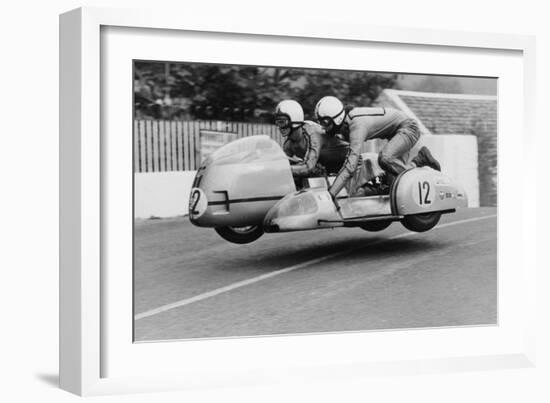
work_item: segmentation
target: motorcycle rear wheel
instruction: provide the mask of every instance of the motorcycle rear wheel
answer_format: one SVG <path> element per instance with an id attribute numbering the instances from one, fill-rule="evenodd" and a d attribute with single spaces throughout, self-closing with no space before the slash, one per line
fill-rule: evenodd
<path id="1" fill-rule="evenodd" d="M 437 225 L 441 217 L 441 212 L 432 212 L 434 213 L 429 213 L 410 215 L 405 216 L 401 221 L 404 227 L 411 231 L 418 232 L 423 232 L 427 231 L 431 229 Z"/>

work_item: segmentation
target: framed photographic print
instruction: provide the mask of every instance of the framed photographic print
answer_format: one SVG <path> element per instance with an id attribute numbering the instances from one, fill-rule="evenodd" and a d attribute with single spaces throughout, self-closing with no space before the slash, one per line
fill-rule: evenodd
<path id="1" fill-rule="evenodd" d="M 514 167 L 532 153 L 533 38 L 524 36 L 375 28 L 342 23 L 328 27 L 312 19 L 289 31 L 269 22 L 233 25 L 227 20 L 173 17 L 170 13 L 85 8 L 61 15 L 61 146 L 60 384 L 66 390 L 85 395 L 266 383 L 304 379 L 337 379 L 341 377 L 533 366 L 534 245 L 528 241 L 533 215 L 525 191 L 518 195 L 518 183 L 532 190 L 535 177 L 526 178 Z"/>

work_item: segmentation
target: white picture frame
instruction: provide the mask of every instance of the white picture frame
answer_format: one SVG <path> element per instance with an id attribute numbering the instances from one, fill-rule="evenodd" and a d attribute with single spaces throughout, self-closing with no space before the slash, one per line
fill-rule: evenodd
<path id="1" fill-rule="evenodd" d="M 521 68 L 521 82 L 515 82 L 517 90 L 522 91 L 523 103 L 516 121 L 523 135 L 520 159 L 527 161 L 534 152 L 534 134 L 535 46 L 533 36 L 486 34 L 382 27 L 337 23 L 328 26 L 320 21 L 302 19 L 301 24 L 282 26 L 269 20 L 241 22 L 230 19 L 199 19 L 166 11 L 136 10 L 113 10 L 101 8 L 82 8 L 60 15 L 60 351 L 60 385 L 64 389 L 80 395 L 92 395 L 209 387 L 219 385 L 244 385 L 305 379 L 317 380 L 376 374 L 408 374 L 427 372 L 534 366 L 535 286 L 536 277 L 535 242 L 528 242 L 529 233 L 533 234 L 534 210 L 528 208 L 528 199 L 523 199 L 518 208 L 519 223 L 513 224 L 513 229 L 521 232 L 523 240 L 515 251 L 521 270 L 521 283 L 516 278 L 500 277 L 499 296 L 506 298 L 508 288 L 514 284 L 522 301 L 508 327 L 505 319 L 497 327 L 479 330 L 453 329 L 447 337 L 446 330 L 429 329 L 409 334 L 405 332 L 374 332 L 366 336 L 360 333 L 341 335 L 257 338 L 226 341 L 197 341 L 193 348 L 201 353 L 190 359 L 196 365 L 192 368 L 187 364 L 170 364 L 168 370 L 162 372 L 158 360 L 144 373 L 125 372 L 123 365 L 116 371 L 106 370 L 106 361 L 117 354 L 120 361 L 133 359 L 118 352 L 132 353 L 132 346 L 124 347 L 112 342 L 105 330 L 112 323 L 106 318 L 117 314 L 110 311 L 104 279 L 108 246 L 102 228 L 110 218 L 103 213 L 110 173 L 105 164 L 106 145 L 100 135 L 104 129 L 101 92 L 102 74 L 102 28 L 113 27 L 247 35 L 257 39 L 332 41 L 333 46 L 346 43 L 408 46 L 472 50 L 480 54 L 492 51 L 513 52 Z M 370 360 L 359 354 L 356 359 L 341 359 L 339 354 L 314 354 L 321 347 L 329 351 L 343 342 L 362 344 L 366 337 L 371 341 L 393 339 L 397 345 L 407 338 L 418 345 L 434 344 L 445 338 L 484 339 L 486 344 L 478 348 L 468 348 L 460 352 L 442 349 L 410 357 L 398 348 L 393 354 Z M 291 346 L 305 353 L 292 364 L 269 356 L 263 363 L 245 359 L 239 368 L 221 366 L 216 370 L 205 348 L 223 355 L 230 349 L 249 351 L 251 356 L 261 356 L 266 343 Z M 139 354 L 162 357 L 175 351 L 178 343 L 152 343 L 141 347 Z M 508 206 L 503 202 L 499 207 L 499 226 L 511 226 Z M 536 176 L 530 176 L 521 182 L 534 199 Z M 515 179 L 509 169 L 502 169 L 499 186 Z M 506 244 L 501 243 L 499 230 L 499 262 L 508 257 Z M 508 152 L 499 145 L 499 158 Z M 487 347 L 492 340 L 495 348 Z M 317 350 L 307 350 L 313 344 Z M 131 295 L 131 282 L 127 287 Z"/>

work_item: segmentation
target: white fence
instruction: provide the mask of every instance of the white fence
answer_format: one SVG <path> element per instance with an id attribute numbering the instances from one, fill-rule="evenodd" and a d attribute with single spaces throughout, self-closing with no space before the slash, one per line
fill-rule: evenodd
<path id="1" fill-rule="evenodd" d="M 259 134 L 267 134 L 281 145 L 283 140 L 275 125 L 235 122 L 211 121 L 176 121 L 154 120 L 135 120 L 133 141 L 134 151 L 134 172 L 157 172 L 197 170 L 203 157 L 217 147 L 238 138 Z"/>

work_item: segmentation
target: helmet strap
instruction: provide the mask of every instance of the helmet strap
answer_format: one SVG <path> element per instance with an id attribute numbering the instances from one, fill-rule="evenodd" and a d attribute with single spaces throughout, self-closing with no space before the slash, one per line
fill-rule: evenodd
<path id="1" fill-rule="evenodd" d="M 345 108 L 342 108 L 342 110 L 340 112 L 330 118 L 333 120 L 334 123 L 334 119 L 335 119 L 341 115 L 341 114 L 345 112 Z M 337 125 L 338 128 L 341 125 Z"/>

